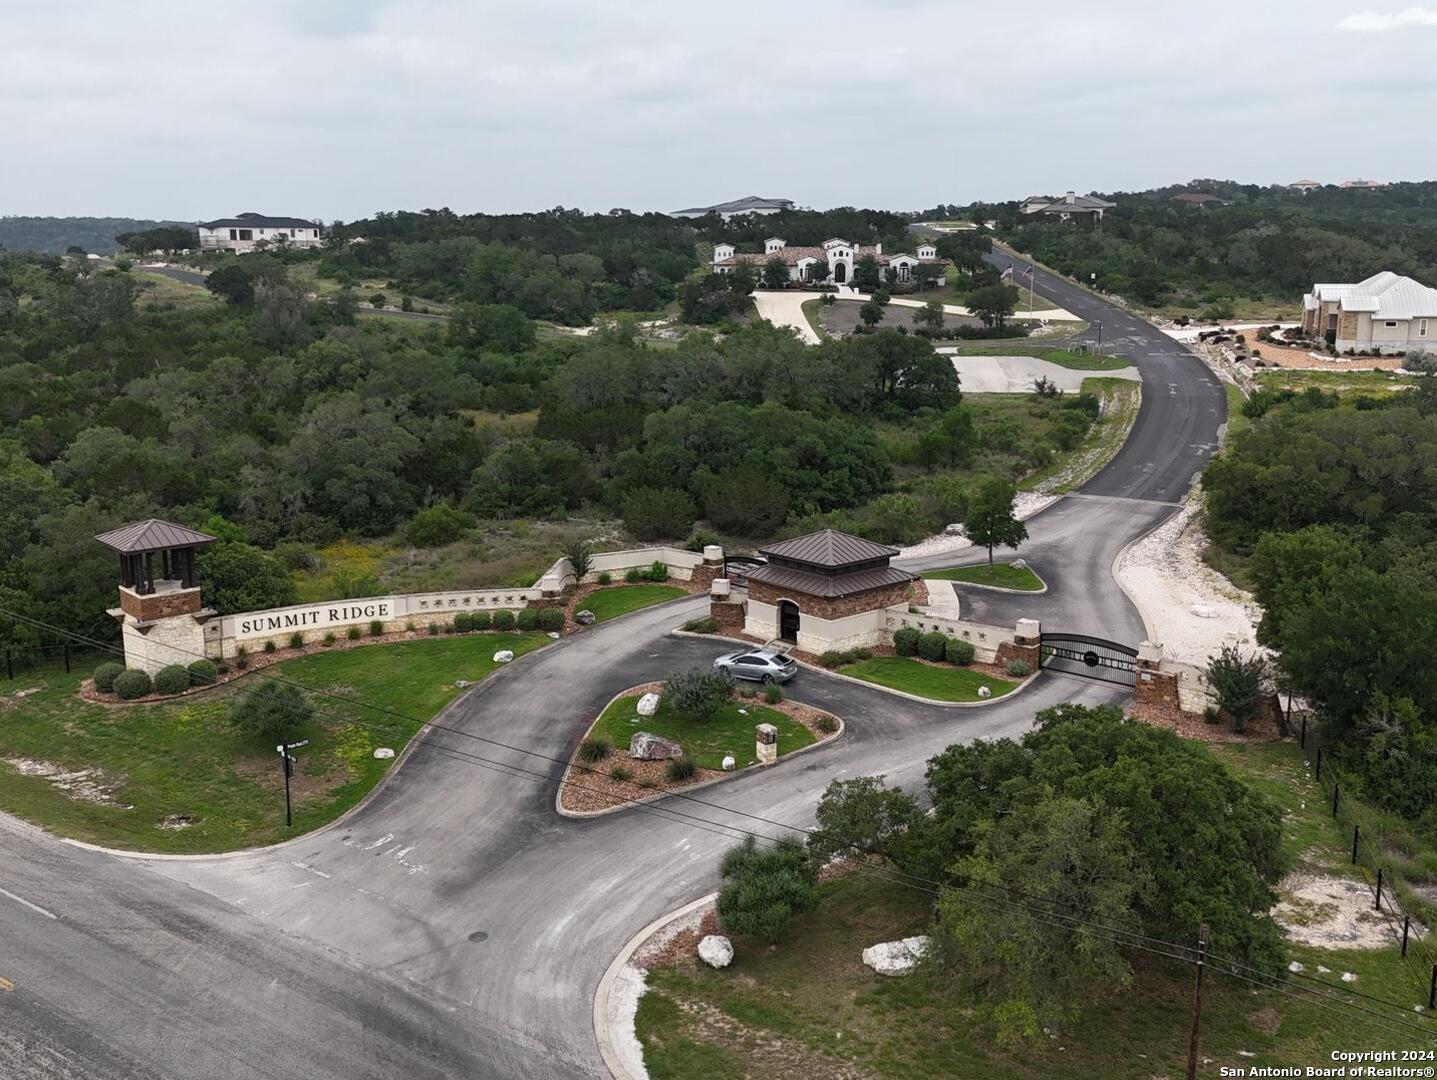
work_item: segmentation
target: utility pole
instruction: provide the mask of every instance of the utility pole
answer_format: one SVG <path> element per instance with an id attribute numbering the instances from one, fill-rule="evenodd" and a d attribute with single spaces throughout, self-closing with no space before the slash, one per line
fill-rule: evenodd
<path id="1" fill-rule="evenodd" d="M 1208 939 L 1208 927 L 1206 923 L 1202 923 L 1199 930 L 1198 951 L 1194 992 L 1191 1015 L 1190 1039 L 1186 1080 L 1195 1080 L 1198 1060 L 1199 1028 L 1201 1009 L 1201 998 Z"/>
<path id="2" fill-rule="evenodd" d="M 291 744 L 280 744 L 275 747 L 281 758 L 284 782 L 286 817 L 286 828 L 292 828 L 292 816 L 290 782 L 293 771 L 293 765 L 296 760 L 288 751 L 307 745 L 309 740 L 304 740 Z"/>

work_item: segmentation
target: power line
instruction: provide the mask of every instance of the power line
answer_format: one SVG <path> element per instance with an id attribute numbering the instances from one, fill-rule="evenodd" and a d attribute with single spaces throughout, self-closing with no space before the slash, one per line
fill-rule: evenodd
<path id="1" fill-rule="evenodd" d="M 567 773 L 556 777 L 428 740 L 417 744 L 491 770 L 514 776 L 598 793 L 618 805 L 628 804 L 635 809 L 731 840 L 749 836 L 779 844 L 787 841 L 737 826 L 702 818 L 633 797 L 617 796 L 569 778 L 567 771 L 571 767 L 588 776 L 598 770 L 415 717 L 330 691 L 314 689 L 260 668 L 253 673 L 319 695 L 420 725 L 420 734 L 425 727 L 485 743 L 513 752 L 566 766 Z M 1010 894 L 1037 899 L 1049 907 L 1038 907 L 954 883 L 936 881 L 893 868 L 879 867 L 844 855 L 855 870 L 938 897 L 944 889 L 1023 913 L 1026 918 L 1070 932 L 1087 931 L 1114 944 L 1186 963 L 1197 962 L 1194 948 L 1051 909 L 1052 901 L 1009 889 Z M 1383 1019 L 1382 1015 L 1358 1005 L 1221 957 L 1206 957 L 1206 961 L 1225 974 L 1264 987 L 1302 994 Z M 675 791 L 664 795 L 810 836 L 817 830 L 787 824 Z M 123 649 L 0 607 L 0 613 L 123 656 Z M 1339 993 L 1349 993 L 1396 1008 L 1404 1008 L 1396 1002 L 1334 987 Z M 1403 1017 L 1405 1029 L 1430 1038 L 1431 1031 L 1413 1026 Z M 349 719 L 332 711 L 314 710 L 328 717 Z M 174 651 L 203 658 L 187 650 Z"/>

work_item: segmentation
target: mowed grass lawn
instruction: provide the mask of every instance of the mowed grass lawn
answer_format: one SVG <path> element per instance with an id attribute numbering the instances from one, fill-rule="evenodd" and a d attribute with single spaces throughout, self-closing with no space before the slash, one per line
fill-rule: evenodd
<path id="1" fill-rule="evenodd" d="M 455 680 L 479 681 L 498 667 L 491 658 L 500 648 L 522 654 L 549 642 L 545 634 L 482 633 L 319 652 L 266 669 L 315 690 L 345 695 L 355 702 L 311 696 L 317 714 L 293 735 L 310 743 L 296 753 L 293 830 L 284 828 L 282 778 L 273 739 L 239 735 L 226 721 L 231 702 L 266 676 L 260 671 L 209 692 L 165 704 L 105 706 L 83 702 L 75 693 L 86 673 L 41 673 L 0 684 L 0 808 L 64 836 L 113 847 L 158 852 L 213 852 L 271 843 L 325 824 L 356 803 L 394 762 L 374 759 L 373 750 L 384 745 L 399 752 L 414 733 L 459 693 Z M 22 775 L 12 764 L 21 758 L 62 767 L 112 795 L 113 803 L 99 803 L 72 796 L 42 776 Z M 176 815 L 190 820 L 186 828 L 160 827 Z M 16 700 L 15 691 L 39 689 Z"/>
<path id="2" fill-rule="evenodd" d="M 927 664 L 911 657 L 881 656 L 842 667 L 841 673 L 886 687 L 938 701 L 964 702 L 981 700 L 978 693 L 980 686 L 988 686 L 994 699 L 1005 695 L 1018 686 L 1016 682 L 990 676 L 966 667 Z"/>
<path id="3" fill-rule="evenodd" d="M 987 564 L 952 568 L 927 572 L 922 575 L 924 579 L 940 579 L 1026 591 L 1038 591 L 1044 589 L 1044 581 L 1028 567 L 1016 568 L 1009 564 L 998 563 L 990 568 Z"/>
<path id="4" fill-rule="evenodd" d="M 755 726 L 761 723 L 772 723 L 778 730 L 778 750 L 780 756 L 817 741 L 811 731 L 782 713 L 750 700 L 736 699 L 724 705 L 711 720 L 700 722 L 673 709 L 665 697 L 653 717 L 637 717 L 638 694 L 613 701 L 596 722 L 589 736 L 607 739 L 620 753 L 626 753 L 632 736 L 636 731 L 646 731 L 678 742 L 701 769 L 721 769 L 724 755 L 732 754 L 739 768 L 754 760 Z"/>
<path id="5" fill-rule="evenodd" d="M 602 622 L 626 613 L 686 595 L 684 590 L 673 586 L 654 584 L 636 584 L 616 586 L 600 589 L 589 595 L 583 602 L 580 608 L 593 612 L 596 622 Z"/>
<path id="6" fill-rule="evenodd" d="M 1143 954 L 1134 954 L 1134 982 L 1122 990 L 1094 984 L 1088 1010 L 1075 1027 L 1025 1045 L 1004 1048 L 965 998 L 940 976 L 922 969 L 901 980 L 878 976 L 860 962 L 861 950 L 875 943 L 930 932 L 932 896 L 873 873 L 859 872 L 819 885 L 820 906 L 795 918 L 785 939 L 773 950 L 766 942 L 735 936 L 735 959 L 729 968 L 713 970 L 694 960 L 650 971 L 635 1023 L 652 1080 L 735 1080 L 757 1076 L 872 1076 L 902 1080 L 958 1077 L 1015 1080 L 1146 1080 L 1184 1075 L 1192 984 L 1192 968 Z M 1327 1005 L 1210 974 L 1205 982 L 1201 1026 L 1201 1077 L 1217 1077 L 1221 1067 L 1331 1065 L 1331 1051 L 1424 1046 L 1419 1037 L 1395 1035 L 1364 1022 L 1361 1014 L 1334 1014 Z M 1293 953 L 1314 971 L 1316 965 L 1359 973 L 1359 986 L 1408 1001 L 1426 994 L 1407 985 L 1395 949 L 1369 954 L 1296 948 Z"/>
<path id="7" fill-rule="evenodd" d="M 970 339 L 957 342 L 956 347 L 960 354 L 995 355 L 1014 355 L 1035 357 L 1072 370 L 1105 371 L 1118 370 L 1132 366 L 1130 361 L 1124 358 L 1104 353 L 1082 352 L 1073 349 L 1045 348 L 1023 343 L 1023 339 L 977 340 Z"/>

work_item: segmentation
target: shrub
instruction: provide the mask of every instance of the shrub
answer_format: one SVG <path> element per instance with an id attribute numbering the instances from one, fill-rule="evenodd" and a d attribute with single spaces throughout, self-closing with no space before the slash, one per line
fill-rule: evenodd
<path id="1" fill-rule="evenodd" d="M 492 625 L 495 630 L 504 631 L 511 631 L 515 628 L 516 622 L 514 614 L 511 611 L 501 610 L 493 613 Z"/>
<path id="2" fill-rule="evenodd" d="M 757 689 L 753 686 L 746 683 L 741 685 L 737 689 L 737 693 L 740 698 L 746 700 L 751 700 L 757 697 Z"/>
<path id="3" fill-rule="evenodd" d="M 576 578 L 582 579 L 592 569 L 592 551 L 587 543 L 580 541 L 569 544 L 565 549 L 565 556 Z"/>
<path id="4" fill-rule="evenodd" d="M 243 670 L 247 668 L 249 661 L 248 649 L 244 646 L 238 646 L 234 660 L 236 668 Z"/>
<path id="5" fill-rule="evenodd" d="M 259 684 L 235 700 L 229 711 L 229 724 L 242 732 L 268 738 L 284 736 L 307 722 L 313 714 L 313 707 L 303 693 L 291 684 L 264 678 Z"/>
<path id="6" fill-rule="evenodd" d="M 376 637 L 381 636 L 384 632 L 384 625 L 382 620 L 375 619 L 370 622 L 369 627 L 369 635 Z"/>
<path id="7" fill-rule="evenodd" d="M 844 650 L 829 650 L 819 656 L 819 662 L 822 666 L 832 669 L 872 658 L 872 649 L 862 648 Z"/>
<path id="8" fill-rule="evenodd" d="M 826 734 L 830 734 L 834 732 L 838 729 L 838 720 L 830 714 L 824 713 L 819 716 L 815 722 L 820 731 Z"/>
<path id="9" fill-rule="evenodd" d="M 334 645 L 337 639 L 333 631 L 326 633 L 321 641 L 325 647 L 330 647 Z"/>
<path id="10" fill-rule="evenodd" d="M 618 782 L 626 782 L 631 781 L 633 777 L 633 773 L 631 769 L 623 765 L 617 765 L 612 767 L 609 773 L 610 778 Z"/>
<path id="11" fill-rule="evenodd" d="M 174 694 L 181 693 L 190 688 L 190 678 L 188 670 L 182 665 L 175 664 L 165 667 L 155 675 L 153 683 L 154 689 L 160 694 Z"/>
<path id="12" fill-rule="evenodd" d="M 900 656 L 914 656 L 918 654 L 919 643 L 922 635 L 919 630 L 909 627 L 905 627 L 894 632 L 893 641 L 896 654 Z"/>
<path id="13" fill-rule="evenodd" d="M 1024 678 L 1031 674 L 1032 670 L 1031 664 L 1027 661 L 1022 659 L 1014 659 L 1009 662 L 1007 666 L 1007 672 L 1010 677 L 1019 678 Z"/>
<path id="14" fill-rule="evenodd" d="M 473 516 L 444 502 L 418 511 L 406 528 L 406 538 L 411 545 L 418 547 L 433 547 L 448 544 L 461 539 L 466 531 L 474 527 L 476 520 Z"/>
<path id="15" fill-rule="evenodd" d="M 579 757 L 583 762 L 592 763 L 600 761 L 610 753 L 612 748 L 611 743 L 607 739 L 600 737 L 590 737 L 581 742 L 579 749 Z"/>
<path id="16" fill-rule="evenodd" d="M 648 581 L 661 583 L 667 581 L 669 576 L 669 572 L 666 564 L 660 560 L 655 560 L 651 565 L 646 575 Z"/>
<path id="17" fill-rule="evenodd" d="M 1221 721 L 1221 717 L 1219 709 L 1213 705 L 1208 705 L 1203 709 L 1202 718 L 1205 723 L 1212 725 L 1218 725 Z"/>
<path id="18" fill-rule="evenodd" d="M 538 619 L 538 613 L 537 609 L 526 607 L 518 613 L 516 622 L 519 630 L 524 631 L 531 631 L 536 628 Z"/>
<path id="19" fill-rule="evenodd" d="M 1210 657 L 1205 670 L 1207 681 L 1217 695 L 1219 706 L 1230 718 L 1233 732 L 1244 732 L 1247 724 L 1258 718 L 1263 697 L 1267 690 L 1269 671 L 1267 661 L 1257 652 L 1245 658 L 1236 646 L 1224 645 L 1217 656 Z"/>
<path id="20" fill-rule="evenodd" d="M 975 656 L 975 649 L 971 642 L 956 638 L 951 638 L 946 641 L 945 652 L 945 658 L 950 663 L 961 666 L 971 664 Z"/>
<path id="21" fill-rule="evenodd" d="M 666 682 L 664 698 L 679 713 L 701 722 L 710 720 L 722 705 L 731 699 L 734 687 L 731 678 L 725 673 L 711 669 L 693 668 L 670 675 Z"/>
<path id="22" fill-rule="evenodd" d="M 644 572 L 636 567 L 626 571 L 625 576 L 625 581 L 629 583 L 638 583 L 644 581 Z"/>
<path id="23" fill-rule="evenodd" d="M 711 530 L 702 529 L 694 532 L 687 541 L 685 545 L 686 550 L 700 554 L 706 546 L 717 545 L 721 542 L 719 535 Z"/>
<path id="24" fill-rule="evenodd" d="M 457 631 L 463 633 L 473 630 L 473 617 L 471 613 L 465 612 L 460 612 L 455 615 L 454 622 Z"/>
<path id="25" fill-rule="evenodd" d="M 611 573 L 607 571 L 604 571 L 598 574 L 597 581 L 600 586 L 606 586 L 612 583 L 613 578 Z"/>
<path id="26" fill-rule="evenodd" d="M 267 639 L 262 646 L 262 651 L 267 654 L 271 654 L 275 652 L 277 647 L 273 639 Z"/>
<path id="27" fill-rule="evenodd" d="M 718 621 L 710 616 L 691 620 L 682 625 L 682 629 L 690 633 L 711 634 L 716 633 L 719 628 Z"/>
<path id="28" fill-rule="evenodd" d="M 489 630 L 493 625 L 493 617 L 491 613 L 487 611 L 480 611 L 471 613 L 470 623 L 473 630 L 478 631 Z"/>
<path id="29" fill-rule="evenodd" d="M 697 767 L 693 760 L 686 755 L 668 760 L 666 768 L 666 773 L 670 781 L 681 782 L 692 779 L 697 774 Z"/>
<path id="30" fill-rule="evenodd" d="M 726 932 L 761 937 L 773 942 L 782 937 L 794 915 L 817 907 L 819 897 L 816 884 L 816 866 L 797 837 L 783 836 L 774 847 L 759 848 L 754 837 L 749 835 L 741 845 L 726 852 L 721 863 L 721 874 L 725 881 L 716 904 L 721 925 Z"/>
<path id="31" fill-rule="evenodd" d="M 782 687 L 776 683 L 770 683 L 764 687 L 763 694 L 765 702 L 771 705 L 780 703 L 784 698 L 784 693 Z"/>
<path id="32" fill-rule="evenodd" d="M 642 789 L 649 790 L 657 787 L 657 783 L 652 778 L 644 777 L 637 781 L 637 786 Z"/>
<path id="33" fill-rule="evenodd" d="M 115 694 L 123 700 L 133 700 L 144 696 L 151 692 L 152 686 L 151 678 L 146 672 L 136 669 L 126 669 L 119 673 L 113 681 L 113 689 Z"/>
<path id="34" fill-rule="evenodd" d="M 99 665 L 94 671 L 92 677 L 95 688 L 100 691 L 106 693 L 113 693 L 115 680 L 125 669 L 122 664 L 115 662 L 106 662 Z"/>
<path id="35" fill-rule="evenodd" d="M 200 659 L 190 663 L 187 668 L 187 673 L 192 684 L 197 686 L 204 685 L 210 685 L 216 682 L 218 675 L 218 668 L 215 663 L 206 659 Z"/>
<path id="36" fill-rule="evenodd" d="M 437 624 L 433 622 L 429 622 L 426 628 L 429 636 L 437 636 L 439 632 L 439 628 Z"/>
<path id="37" fill-rule="evenodd" d="M 304 638 L 302 633 L 296 632 L 291 634 L 288 640 L 289 647 L 293 649 L 301 649 L 304 645 Z"/>
<path id="38" fill-rule="evenodd" d="M 944 659 L 948 640 L 946 636 L 935 631 L 920 635 L 917 647 L 917 653 L 921 658 L 931 661 L 940 661 Z"/>
<path id="39" fill-rule="evenodd" d="M 567 620 L 564 611 L 558 608 L 545 608 L 538 611 L 536 623 L 538 630 L 546 632 L 561 632 Z"/>
<path id="40" fill-rule="evenodd" d="M 361 639 L 361 632 L 360 627 L 356 625 L 353 625 L 347 628 L 346 633 L 347 639 L 353 641 Z"/>

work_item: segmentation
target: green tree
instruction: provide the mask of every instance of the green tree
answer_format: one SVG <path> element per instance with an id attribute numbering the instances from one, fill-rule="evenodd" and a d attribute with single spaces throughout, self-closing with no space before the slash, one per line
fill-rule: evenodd
<path id="1" fill-rule="evenodd" d="M 965 297 L 965 306 L 982 321 L 986 327 L 1004 327 L 1008 318 L 1014 313 L 1019 294 L 1017 289 L 1006 284 L 978 286 Z"/>
<path id="2" fill-rule="evenodd" d="M 1239 733 L 1259 717 L 1262 701 L 1268 690 L 1269 667 L 1266 660 L 1257 654 L 1244 657 L 1235 645 L 1224 645 L 1217 655 L 1209 657 L 1204 672 L 1208 682 L 1218 697 L 1219 705 L 1228 715 L 1234 731 Z"/>
<path id="3" fill-rule="evenodd" d="M 765 261 L 762 274 L 762 280 L 765 288 L 772 289 L 781 289 L 787 286 L 791 280 L 788 265 L 782 257 L 775 255 Z"/>
<path id="4" fill-rule="evenodd" d="M 725 673 L 709 668 L 692 668 L 684 671 L 673 673 L 665 680 L 664 697 L 667 704 L 679 714 L 701 722 L 706 722 L 712 719 L 723 705 L 733 698 L 733 682 Z"/>
<path id="5" fill-rule="evenodd" d="M 783 485 L 758 468 L 740 467 L 721 472 L 704 490 L 704 506 L 707 517 L 718 528 L 745 536 L 760 537 L 771 535 L 785 520 L 791 501 L 790 493 Z"/>
<path id="6" fill-rule="evenodd" d="M 809 834 L 809 848 L 821 863 L 835 856 L 888 855 L 903 842 L 909 830 L 923 815 L 915 800 L 900 789 L 884 786 L 882 775 L 832 781 L 824 792 L 816 812 L 818 828 Z"/>
<path id="7" fill-rule="evenodd" d="M 234 306 L 247 307 L 253 303 L 255 296 L 254 279 L 244 267 L 234 262 L 230 262 L 210 272 L 205 279 L 205 288 Z"/>
<path id="8" fill-rule="evenodd" d="M 582 579 L 593 567 L 593 551 L 589 544 L 583 541 L 574 541 L 565 546 L 564 552 L 570 568 L 576 579 Z"/>
<path id="9" fill-rule="evenodd" d="M 937 300 L 930 300 L 923 305 L 918 318 L 926 328 L 936 333 L 944 329 L 946 316 L 943 302 Z"/>
<path id="10" fill-rule="evenodd" d="M 517 308 L 508 304 L 483 304 L 467 302 L 455 306 L 450 315 L 448 333 L 450 341 L 466 349 L 517 354 L 532 348 L 536 339 L 536 330 L 533 320 Z"/>
<path id="11" fill-rule="evenodd" d="M 852 284 L 861 291 L 871 291 L 878 288 L 882 283 L 882 270 L 875 256 L 871 254 L 866 254 L 859 257 L 853 264 Z"/>
<path id="12" fill-rule="evenodd" d="M 627 530 L 640 540 L 670 539 L 686 536 L 690 530 L 696 515 L 693 501 L 684 491 L 672 489 L 640 487 L 627 492 L 622 501 L 622 517 Z"/>
<path id="13" fill-rule="evenodd" d="M 994 546 L 1004 546 L 1016 549 L 1028 536 L 1025 524 L 1017 518 L 1014 511 L 1015 491 L 1011 484 L 999 477 L 992 477 L 979 482 L 969 502 L 968 513 L 964 521 L 965 534 L 976 544 L 987 549 L 990 571 L 994 564 Z"/>
<path id="14" fill-rule="evenodd" d="M 1072 796 L 1050 795 L 1015 807 L 1010 815 L 982 820 L 972 829 L 973 851 L 955 865 L 955 884 L 943 890 L 938 903 L 938 958 L 975 992 L 1004 1043 L 1035 1039 L 1043 1030 L 1070 1026 L 1095 999 L 1094 986 L 1110 991 L 1130 984 L 1132 972 L 1118 945 L 1100 931 L 1034 917 L 1028 911 L 997 902 L 1015 895 L 1052 910 L 1081 913 L 1088 922 L 1131 925 L 1139 903 L 1149 898 L 1151 878 L 1128 838 L 1130 825 L 1124 812 Z"/>
<path id="15" fill-rule="evenodd" d="M 871 299 L 862 304 L 859 309 L 860 318 L 865 326 L 874 327 L 884 319 L 884 306 Z"/>
<path id="16" fill-rule="evenodd" d="M 301 690 L 292 684 L 265 678 L 252 688 L 238 697 L 230 707 L 228 718 L 230 725 L 246 734 L 267 738 L 285 738 L 308 722 L 313 714 L 313 706 Z"/>
<path id="17" fill-rule="evenodd" d="M 759 937 L 774 943 L 783 937 L 793 916 L 817 907 L 816 869 L 808 858 L 802 841 L 797 836 L 783 836 L 770 848 L 758 848 L 754 835 L 749 835 L 742 844 L 724 853 L 720 869 L 724 882 L 716 903 L 720 923 L 726 932 Z"/>
<path id="18" fill-rule="evenodd" d="M 298 597 L 294 581 L 281 563 L 271 555 L 241 540 L 223 538 L 197 552 L 196 569 L 204 601 L 222 614 L 268 609 L 297 603 Z"/>
<path id="19" fill-rule="evenodd" d="M 477 523 L 472 515 L 461 511 L 447 503 L 439 503 L 416 512 L 406 529 L 406 537 L 409 543 L 417 547 L 437 547 L 455 542 Z"/>

